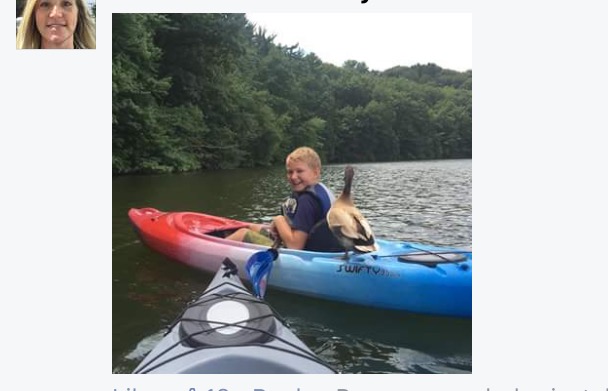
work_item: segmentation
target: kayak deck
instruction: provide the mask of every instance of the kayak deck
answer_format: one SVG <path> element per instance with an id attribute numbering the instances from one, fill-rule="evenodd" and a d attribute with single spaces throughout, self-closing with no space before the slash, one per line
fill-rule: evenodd
<path id="1" fill-rule="evenodd" d="M 321 360 L 290 330 L 284 324 L 279 315 L 274 312 L 267 303 L 252 296 L 238 278 L 236 265 L 226 258 L 209 286 L 198 300 L 188 306 L 169 328 L 165 336 L 137 367 L 133 373 L 243 374 L 248 373 L 280 374 L 285 373 L 336 373 L 329 365 Z"/>

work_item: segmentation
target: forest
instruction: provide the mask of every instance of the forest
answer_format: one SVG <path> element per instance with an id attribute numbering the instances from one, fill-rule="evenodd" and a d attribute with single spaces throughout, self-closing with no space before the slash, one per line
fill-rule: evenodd
<path id="1" fill-rule="evenodd" d="M 435 64 L 398 65 L 384 71 L 370 70 L 364 62 L 349 60 L 339 67 L 324 62 L 307 48 L 277 44 L 273 35 L 248 21 L 245 14 L 112 14 L 112 175 L 184 172 L 198 170 L 264 166 L 283 164 L 286 155 L 296 147 L 305 145 L 316 149 L 324 163 L 396 161 L 402 160 L 470 158 L 472 154 L 472 70 L 460 72 L 442 68 Z M 387 50 L 400 50 L 394 47 L 387 45 Z"/>

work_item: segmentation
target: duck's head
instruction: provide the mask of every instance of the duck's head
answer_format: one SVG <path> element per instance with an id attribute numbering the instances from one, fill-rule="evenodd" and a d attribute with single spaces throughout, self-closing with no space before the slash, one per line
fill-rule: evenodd
<path id="1" fill-rule="evenodd" d="M 352 181 L 352 180 L 354 176 L 354 168 L 351 166 L 349 165 L 345 167 L 344 176 L 345 183 L 347 181 Z"/>
<path id="2" fill-rule="evenodd" d="M 342 199 L 350 197 L 351 193 L 351 188 L 354 175 L 354 168 L 349 165 L 345 167 L 344 176 L 344 187 L 341 196 Z"/>

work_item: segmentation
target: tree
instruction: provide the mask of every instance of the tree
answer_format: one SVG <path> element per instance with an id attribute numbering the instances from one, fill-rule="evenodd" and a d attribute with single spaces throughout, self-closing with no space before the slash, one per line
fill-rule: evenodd
<path id="1" fill-rule="evenodd" d="M 140 172 L 169 172 L 177 170 L 192 170 L 200 167 L 190 153 L 191 133 L 197 129 L 189 118 L 202 117 L 200 111 L 192 107 L 168 109 L 158 104 L 167 93 L 170 85 L 170 78 L 158 78 L 158 62 L 162 52 L 152 43 L 155 29 L 167 22 L 163 16 L 151 14 L 113 14 L 113 43 L 112 73 L 113 77 L 112 90 L 113 104 L 112 119 L 113 125 L 112 132 L 113 152 L 112 157 L 113 173 Z"/>
<path id="2" fill-rule="evenodd" d="M 392 68 L 384 72 L 370 71 L 364 62 L 349 60 L 340 67 L 325 63 L 313 53 L 307 53 L 297 45 L 280 45 L 264 30 L 248 22 L 244 14 L 113 14 L 112 67 L 113 173 L 168 172 L 282 164 L 286 154 L 298 146 L 307 145 L 316 149 L 325 162 L 346 162 L 471 157 L 472 94 L 471 89 L 472 72 L 456 72 L 431 64 Z"/>

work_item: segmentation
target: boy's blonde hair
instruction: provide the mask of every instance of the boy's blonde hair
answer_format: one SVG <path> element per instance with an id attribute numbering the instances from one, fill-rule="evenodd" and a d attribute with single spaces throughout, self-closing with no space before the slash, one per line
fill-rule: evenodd
<path id="1" fill-rule="evenodd" d="M 319 155 L 312 148 L 308 147 L 299 147 L 293 151 L 287 156 L 286 160 L 286 164 L 290 163 L 288 162 L 300 161 L 305 163 L 314 170 L 318 170 L 320 173 L 321 167 L 321 161 Z"/>

